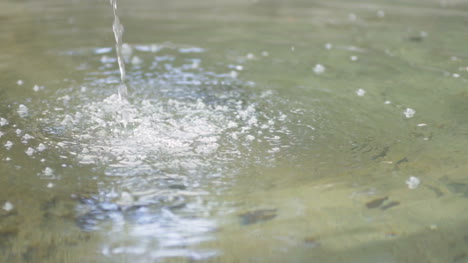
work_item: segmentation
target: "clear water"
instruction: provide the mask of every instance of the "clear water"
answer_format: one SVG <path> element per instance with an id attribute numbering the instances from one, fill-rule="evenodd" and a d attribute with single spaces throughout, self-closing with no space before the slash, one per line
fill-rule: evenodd
<path id="1" fill-rule="evenodd" d="M 128 69 L 122 80 L 111 24 L 114 15 L 106 2 L 41 0 L 2 3 L 0 18 L 0 262 L 437 262 L 467 262 L 468 132 L 468 75 L 466 22 L 468 1 L 287 1 L 119 1 L 119 16 L 127 27 L 121 53 Z M 115 88 L 125 82 L 129 89 L 127 100 L 120 100 Z"/>

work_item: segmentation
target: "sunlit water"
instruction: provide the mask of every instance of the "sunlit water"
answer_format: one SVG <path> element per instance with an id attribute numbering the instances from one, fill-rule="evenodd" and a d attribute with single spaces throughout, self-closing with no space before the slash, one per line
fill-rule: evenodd
<path id="1" fill-rule="evenodd" d="M 8 3 L 0 14 L 2 20 L 0 48 L 0 231 L 1 260 L 7 262 L 188 262 L 195 261 L 223 262 L 466 262 L 468 235 L 466 228 L 468 110 L 466 32 L 467 3 L 462 1 L 395 3 L 380 1 L 373 4 L 340 2 L 213 1 L 170 3 L 147 1 L 119 2 L 119 14 L 126 27 L 126 43 L 115 48 L 109 23 L 113 18 L 107 4 L 81 0 L 67 5 L 52 0 L 27 3 Z M 128 85 L 127 101 L 120 99 L 116 88 L 123 83 Z M 128 67 L 122 78 L 123 61 Z M 121 62 L 114 56 L 121 53 Z"/>

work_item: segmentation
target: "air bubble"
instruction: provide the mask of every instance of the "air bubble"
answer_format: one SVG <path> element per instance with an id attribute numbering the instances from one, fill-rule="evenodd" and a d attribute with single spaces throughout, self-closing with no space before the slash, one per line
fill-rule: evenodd
<path id="1" fill-rule="evenodd" d="M 367 93 L 366 92 L 364 89 L 358 89 L 356 92 L 357 95 L 362 97 L 363 96 Z"/>

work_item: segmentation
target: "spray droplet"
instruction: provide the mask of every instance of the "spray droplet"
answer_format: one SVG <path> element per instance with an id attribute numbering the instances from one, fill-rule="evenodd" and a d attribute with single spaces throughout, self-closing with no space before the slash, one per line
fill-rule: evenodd
<path id="1" fill-rule="evenodd" d="M 364 89 L 358 89 L 356 92 L 357 95 L 362 97 L 363 96 L 367 93 L 366 92 Z"/>
<path id="2" fill-rule="evenodd" d="M 12 148 L 13 144 L 13 142 L 9 141 L 7 141 L 4 145 L 7 150 L 10 150 Z"/>
<path id="3" fill-rule="evenodd" d="M 21 104 L 20 104 L 18 109 L 17 112 L 20 117 L 23 118 L 28 116 L 28 109 L 25 105 Z"/>
<path id="4" fill-rule="evenodd" d="M 410 176 L 406 182 L 406 185 L 407 183 L 409 189 L 415 189 L 419 186 L 421 182 L 419 178 L 414 176 Z"/>
<path id="5" fill-rule="evenodd" d="M 4 126 L 8 124 L 8 120 L 4 118 L 0 117 L 0 127 Z"/>
<path id="6" fill-rule="evenodd" d="M 406 118 L 410 118 L 414 117 L 414 116 L 416 112 L 414 109 L 408 108 L 402 113 L 404 114 Z"/>
<path id="7" fill-rule="evenodd" d="M 325 72 L 325 68 L 324 66 L 320 64 L 316 64 L 313 70 L 316 74 L 321 74 Z"/>
<path id="8" fill-rule="evenodd" d="M 8 201 L 6 202 L 5 202 L 2 208 L 4 210 L 8 212 L 9 212 L 14 209 L 14 205 L 10 202 Z"/>

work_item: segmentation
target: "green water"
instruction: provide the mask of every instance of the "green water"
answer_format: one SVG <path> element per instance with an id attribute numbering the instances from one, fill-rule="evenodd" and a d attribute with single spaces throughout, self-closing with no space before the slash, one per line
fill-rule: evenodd
<path id="1" fill-rule="evenodd" d="M 2 1 L 0 18 L 0 262 L 440 262 L 468 262 L 467 200 L 468 196 L 468 69 L 467 32 L 468 2 L 464 0 L 428 1 L 282 1 L 270 0 L 248 1 L 151 1 L 147 0 L 119 1 L 119 18 L 125 28 L 123 53 L 127 66 L 128 103 L 119 101 L 117 93 L 120 78 L 112 29 L 113 13 L 107 1 Z M 412 187 L 406 183 L 411 178 L 420 182 Z"/>

